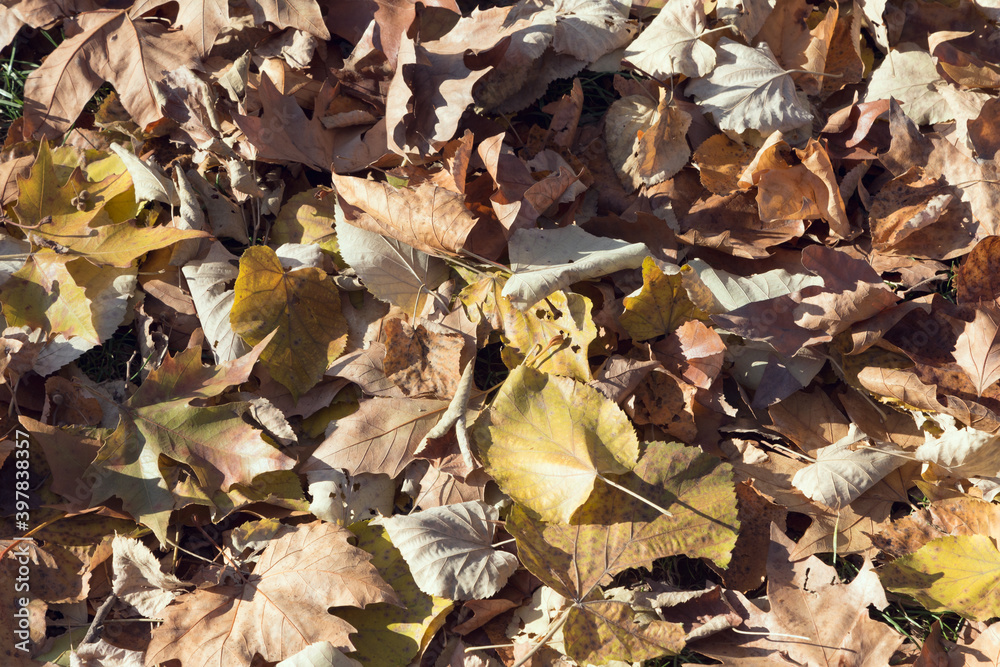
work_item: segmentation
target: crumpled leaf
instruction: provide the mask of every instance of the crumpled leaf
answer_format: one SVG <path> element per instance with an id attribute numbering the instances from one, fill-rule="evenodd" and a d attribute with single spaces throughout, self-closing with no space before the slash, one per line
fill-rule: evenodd
<path id="1" fill-rule="evenodd" d="M 413 317 L 423 313 L 434 290 L 448 277 L 448 267 L 442 259 L 427 254 L 393 238 L 338 220 L 336 230 L 341 256 L 357 273 L 369 291 L 378 298 L 400 308 Z"/>
<path id="2" fill-rule="evenodd" d="M 502 588 L 510 576 L 520 565 L 515 555 L 492 548 L 498 510 L 480 501 L 472 501 L 463 503 L 428 509 L 414 514 L 389 517 L 382 522 L 394 544 L 407 563 L 418 587 L 425 593 L 454 600 L 485 599 L 491 597 Z"/>
<path id="3" fill-rule="evenodd" d="M 796 472 L 791 483 L 809 498 L 835 509 L 845 507 L 891 472 L 905 463 L 905 459 L 892 453 L 898 449 L 890 443 L 879 443 L 878 447 L 860 447 L 856 444 L 867 437 L 852 423 L 848 433 L 836 442 L 820 449 L 814 462 Z"/>
<path id="4" fill-rule="evenodd" d="M 233 263 L 238 259 L 217 241 L 212 244 L 206 257 L 186 263 L 181 269 L 186 280 L 203 330 L 218 363 L 234 360 L 244 354 L 251 348 L 233 329 L 229 316 L 236 298 L 235 289 L 227 289 L 227 284 L 236 281 L 240 269 Z"/>
<path id="5" fill-rule="evenodd" d="M 338 648 L 352 648 L 348 635 L 355 629 L 351 624 L 327 612 L 329 607 L 354 606 L 363 608 L 372 603 L 383 602 L 400 605 L 399 599 L 370 562 L 371 554 L 349 544 L 350 531 L 320 521 L 297 527 L 269 543 L 257 562 L 252 574 L 246 574 L 243 584 L 213 586 L 185 596 L 180 601 L 162 612 L 163 624 L 155 629 L 146 660 L 160 662 L 176 659 L 193 664 L 220 664 L 249 666 L 257 652 L 267 661 L 280 661 L 321 640 L 331 641 Z"/>
<path id="6" fill-rule="evenodd" d="M 179 206 L 181 202 L 175 186 L 158 165 L 148 163 L 116 143 L 111 143 L 110 148 L 125 164 L 132 179 L 135 189 L 135 196 L 138 201 L 160 201 L 172 206 Z"/>
<path id="7" fill-rule="evenodd" d="M 486 470 L 507 494 L 546 520 L 567 523 L 592 492 L 598 479 L 607 474 L 615 475 L 627 472 L 634 466 L 638 456 L 638 443 L 633 428 L 622 410 L 595 389 L 568 378 L 548 375 L 523 365 L 513 370 L 501 388 L 490 409 L 475 427 L 477 452 Z"/>
<path id="8" fill-rule="evenodd" d="M 144 617 L 154 618 L 186 588 L 186 584 L 174 575 L 163 573 L 159 563 L 149 549 L 138 540 L 120 535 L 115 535 L 112 545 L 114 579 L 112 583 L 112 590 L 119 598 L 133 607 Z"/>
<path id="9" fill-rule="evenodd" d="M 631 95 L 615 101 L 609 108 L 605 121 L 605 132 L 608 142 L 608 154 L 622 183 L 630 192 L 644 185 L 654 185 L 674 176 L 687 162 L 691 153 L 685 136 L 691 123 L 691 116 L 675 105 L 669 91 L 665 88 L 660 91 L 660 102 L 655 106 L 646 95 Z"/>
<path id="10" fill-rule="evenodd" d="M 234 331 L 250 344 L 257 344 L 273 331 L 278 331 L 261 358 L 273 377 L 290 390 L 295 399 L 322 380 L 325 369 L 346 349 L 347 325 L 342 315 L 339 292 L 323 270 L 308 267 L 286 272 L 275 251 L 265 246 L 251 246 L 241 257 L 230 321 Z"/>
<path id="11" fill-rule="evenodd" d="M 700 106 L 711 113 L 720 129 L 741 133 L 748 129 L 754 129 L 766 136 L 773 132 L 790 130 L 809 123 L 813 116 L 799 99 L 791 76 L 776 63 L 767 45 L 763 44 L 754 49 L 723 37 L 717 45 L 718 65 L 707 77 L 693 80 L 687 85 L 686 92 L 696 98 Z"/>
<path id="12" fill-rule="evenodd" d="M 699 309 L 689 298 L 684 286 L 681 274 L 665 275 L 650 256 L 643 260 L 643 287 L 637 292 L 624 298 L 625 311 L 619 321 L 635 342 L 643 341 L 673 332 L 686 321 L 707 319 L 708 315 Z"/>
<path id="13" fill-rule="evenodd" d="M 620 270 L 639 267 L 649 252 L 645 245 L 597 237 L 576 226 L 570 226 L 551 230 L 523 229 L 516 230 L 508 243 L 513 274 L 508 280 L 502 292 L 520 310 L 526 310 L 556 290 L 562 289 L 575 282 L 599 277 Z"/>
<path id="14" fill-rule="evenodd" d="M 710 45 L 700 40 L 700 36 L 706 32 L 706 18 L 704 4 L 699 0 L 670 0 L 661 9 L 657 16 L 625 50 L 625 59 L 637 68 L 657 79 L 663 80 L 678 74 L 693 78 L 706 76 L 716 65 L 716 54 Z"/>
<path id="15" fill-rule="evenodd" d="M 361 667 L 361 663 L 349 658 L 336 648 L 328 641 L 321 641 L 310 645 L 294 655 L 278 663 L 275 667 Z"/>

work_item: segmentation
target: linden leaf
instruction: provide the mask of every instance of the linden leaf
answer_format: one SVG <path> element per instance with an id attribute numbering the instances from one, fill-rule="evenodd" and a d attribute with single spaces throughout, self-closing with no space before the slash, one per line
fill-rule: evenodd
<path id="1" fill-rule="evenodd" d="M 357 546 L 373 555 L 371 563 L 396 593 L 402 606 L 380 603 L 362 610 L 340 607 L 335 613 L 357 629 L 352 641 L 356 649 L 350 655 L 365 665 L 378 665 L 382 667 L 405 667 L 424 650 L 445 621 L 454 604 L 451 600 L 426 594 L 419 589 L 406 562 L 382 526 L 359 522 L 349 528 L 357 537 Z"/>
<path id="2" fill-rule="evenodd" d="M 517 557 L 510 553 L 494 549 L 492 545 L 498 513 L 497 509 L 480 501 L 471 501 L 458 504 L 424 510 L 415 514 L 395 516 L 384 520 L 383 524 L 408 565 L 419 588 L 427 594 L 455 600 L 484 599 L 491 597 L 501 589 L 519 565 Z"/>
<path id="3" fill-rule="evenodd" d="M 622 474 L 633 468 L 638 456 L 638 440 L 628 419 L 620 407 L 592 388 L 568 378 L 549 375 L 523 365 L 512 371 L 500 390 L 489 412 L 476 425 L 478 452 L 486 470 L 507 494 L 546 520 L 568 523 L 576 511 L 590 496 L 597 480 L 608 474 Z"/>
<path id="4" fill-rule="evenodd" d="M 614 575 L 631 568 L 651 568 L 656 559 L 683 554 L 711 559 L 721 566 L 728 564 L 738 533 L 736 498 L 730 466 L 709 455 L 678 443 L 651 443 L 633 471 L 619 478 L 620 485 L 661 505 L 669 505 L 673 516 L 665 516 L 645 503 L 608 486 L 599 486 L 574 517 L 574 525 L 559 525 L 534 519 L 523 509 L 515 505 L 505 526 L 518 541 L 518 553 L 524 566 L 555 591 L 575 603 L 563 630 L 567 653 L 582 664 L 616 660 L 646 660 L 681 650 L 685 635 L 679 624 L 656 621 L 647 625 L 640 624 L 628 604 L 600 598 L 597 587 L 608 584 Z"/>
<path id="5" fill-rule="evenodd" d="M 620 319 L 622 325 L 635 341 L 643 341 L 673 332 L 683 323 L 690 320 L 705 320 L 709 317 L 691 301 L 683 284 L 681 273 L 666 276 L 651 257 L 646 257 L 643 262 L 643 286 L 639 292 L 624 298 L 625 311 Z"/>
<path id="6" fill-rule="evenodd" d="M 644 244 L 627 242 L 594 236 L 575 225 L 551 230 L 533 229 L 519 229 L 510 237 L 509 250 L 513 274 L 502 291 L 518 309 L 526 310 L 553 292 L 564 288 L 575 282 L 600 277 L 619 270 L 637 268 L 649 252 Z"/>
<path id="7" fill-rule="evenodd" d="M 597 328 L 591 316 L 591 303 L 588 298 L 571 292 L 560 291 L 549 295 L 546 302 L 524 312 L 512 306 L 508 299 L 502 297 L 496 302 L 501 313 L 506 346 L 502 352 L 503 361 L 511 368 L 520 364 L 526 356 L 532 354 L 538 344 L 544 345 L 551 341 L 559 341 L 533 360 L 534 367 L 543 372 L 568 376 L 584 382 L 590 381 L 589 346 L 597 335 Z"/>
<path id="8" fill-rule="evenodd" d="M 1000 601 L 994 593 L 1000 585 L 1000 552 L 992 539 L 985 535 L 970 535 L 947 536 L 932 540 L 913 553 L 889 563 L 881 571 L 881 581 L 890 590 L 912 596 L 931 611 L 952 611 L 966 618 L 981 621 L 1000 615 Z"/>
<path id="9" fill-rule="evenodd" d="M 790 74 L 778 65 L 766 44 L 754 49 L 724 37 L 718 43 L 719 59 L 716 68 L 705 78 L 693 80 L 687 85 L 686 92 L 696 98 L 700 106 L 712 114 L 720 129 L 740 133 L 753 128 L 765 137 L 776 131 L 790 130 L 809 123 L 813 117 L 798 98 L 793 80 Z"/>
<path id="10" fill-rule="evenodd" d="M 705 33 L 706 19 L 704 4 L 701 0 L 672 0 L 662 8 L 657 16 L 625 50 L 624 56 L 632 65 L 657 79 L 664 80 L 678 74 L 693 78 L 706 76 L 715 66 L 717 56 L 710 45 L 700 40 L 701 35 Z"/>
<path id="11" fill-rule="evenodd" d="M 349 634 L 355 629 L 350 623 L 327 612 L 330 607 L 352 606 L 363 608 L 372 603 L 385 602 L 398 605 L 400 600 L 370 562 L 372 555 L 348 543 L 352 535 L 347 529 L 321 522 L 301 526 L 270 542 L 242 584 L 212 586 L 184 596 L 162 612 L 163 624 L 154 630 L 146 658 L 156 664 L 175 659 L 191 665 L 215 665 L 249 666 L 257 653 L 263 660 L 274 662 L 287 658 L 318 641 L 329 640 L 338 648 L 350 648 Z"/>
<path id="12" fill-rule="evenodd" d="M 644 185 L 654 185 L 672 177 L 686 165 L 691 154 L 686 138 L 686 133 L 691 123 L 691 115 L 673 104 L 673 98 L 666 89 L 661 89 L 660 101 L 656 105 L 645 95 L 632 95 L 614 102 L 608 110 L 605 127 L 605 133 L 608 143 L 608 154 L 622 184 L 630 192 Z"/>
<path id="13" fill-rule="evenodd" d="M 341 313 L 339 292 L 323 271 L 312 266 L 290 271 L 285 270 L 275 252 L 266 246 L 253 246 L 245 251 L 240 260 L 240 269 L 235 288 L 236 295 L 230 319 L 234 331 L 250 344 L 255 345 L 276 329 L 277 334 L 260 357 L 273 378 L 288 388 L 295 399 L 322 380 L 325 369 L 345 350 L 348 326 Z"/>

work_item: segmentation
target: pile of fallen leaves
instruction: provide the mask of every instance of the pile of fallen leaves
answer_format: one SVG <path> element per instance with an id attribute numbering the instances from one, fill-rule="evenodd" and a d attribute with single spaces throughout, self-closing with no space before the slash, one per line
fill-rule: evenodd
<path id="1" fill-rule="evenodd" d="M 23 116 L 10 127 L 0 155 L 0 256 L 3 531 L 0 566 L 3 665 L 250 665 L 464 666 L 638 663 L 686 651 L 734 665 L 988 665 L 999 655 L 1000 507 L 1000 173 L 1000 48 L 996 0 L 819 2 L 800 0 L 522 0 L 513 6 L 474 8 L 446 0 L 152 0 L 141 2 L 6 0 L 0 7 L 0 45 L 57 44 L 26 81 Z M 895 600 L 965 619 L 947 640 L 937 623 L 919 646 L 877 616 Z M 120 377 L 95 377 L 92 360 L 127 333 L 136 353 Z"/>

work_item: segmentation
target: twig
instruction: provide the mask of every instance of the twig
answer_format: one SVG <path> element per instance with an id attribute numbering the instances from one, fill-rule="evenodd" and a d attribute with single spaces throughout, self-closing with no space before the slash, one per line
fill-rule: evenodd
<path id="1" fill-rule="evenodd" d="M 102 604 L 98 609 L 92 622 L 86 634 L 80 644 L 86 644 L 96 642 L 99 638 L 101 625 L 109 613 L 115 602 L 118 598 L 116 593 L 112 593 Z"/>

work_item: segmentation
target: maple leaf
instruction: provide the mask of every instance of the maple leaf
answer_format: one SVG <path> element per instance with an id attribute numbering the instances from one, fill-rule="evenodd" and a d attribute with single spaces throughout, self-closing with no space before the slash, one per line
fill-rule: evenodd
<path id="1" fill-rule="evenodd" d="M 429 595 L 435 595 L 454 600 L 487 599 L 499 591 L 518 567 L 518 560 L 512 554 L 492 548 L 494 524 L 499 515 L 496 509 L 480 501 L 469 502 L 429 509 L 407 516 L 390 517 L 381 522 L 408 565 L 418 587 Z"/>
<path id="2" fill-rule="evenodd" d="M 182 65 L 193 65 L 191 43 L 179 33 L 170 33 L 163 24 L 138 18 L 136 11 L 102 9 L 79 14 L 72 20 L 70 34 L 25 81 L 25 136 L 56 137 L 69 129 L 87 102 L 105 80 L 112 84 L 129 114 L 143 127 L 163 117 L 152 84 L 164 74 Z"/>
<path id="3" fill-rule="evenodd" d="M 119 406 L 120 422 L 117 429 L 106 439 L 91 466 L 97 477 L 92 492 L 92 503 L 99 503 L 113 496 L 121 497 L 125 510 L 152 529 L 162 544 L 165 540 L 169 512 L 184 499 L 175 498 L 169 490 L 160 465 L 161 456 L 188 465 L 202 488 L 227 490 L 236 484 L 250 484 L 257 475 L 267 472 L 291 469 L 295 462 L 262 438 L 261 433 L 241 420 L 247 405 L 238 403 L 203 407 L 191 406 L 190 401 L 196 398 L 217 396 L 229 386 L 246 381 L 250 371 L 266 344 L 260 344 L 245 357 L 216 368 L 201 366 L 199 349 L 192 348 L 174 357 L 167 356 L 160 367 L 151 372 L 141 387 L 125 405 Z"/>
<path id="4" fill-rule="evenodd" d="M 219 34 L 229 23 L 229 12 L 228 3 L 224 0 L 194 0 L 180 4 L 174 24 L 187 35 L 198 57 L 204 58 L 212 48 Z M 133 4 L 133 16 L 142 16 L 166 4 L 172 0 L 140 0 Z"/>
<path id="5" fill-rule="evenodd" d="M 371 563 L 398 596 L 400 605 L 379 603 L 362 610 L 342 607 L 336 610 L 336 614 L 357 628 L 357 635 L 351 638 L 356 650 L 349 654 L 361 660 L 363 665 L 383 665 L 387 667 L 406 667 L 417 654 L 424 651 L 455 604 L 451 600 L 426 594 L 420 590 L 399 550 L 393 545 L 384 527 L 368 522 L 357 522 L 349 528 L 357 537 L 357 546 L 373 555 Z"/>
<path id="6" fill-rule="evenodd" d="M 621 409 L 594 389 L 567 378 L 547 375 L 523 364 L 512 371 L 504 383 L 491 408 L 476 424 L 477 450 L 486 470 L 510 496 L 547 520 L 569 522 L 574 513 L 589 497 L 598 479 L 606 480 L 605 475 L 623 474 L 633 467 L 638 455 L 638 443 L 634 431 Z"/>
<path id="7" fill-rule="evenodd" d="M 253 346 L 273 331 L 278 332 L 261 356 L 271 375 L 289 389 L 295 399 L 319 382 L 327 366 L 342 353 L 346 345 L 347 327 L 340 310 L 339 292 L 323 271 L 312 266 L 286 271 L 275 252 L 266 246 L 255 246 L 246 250 L 241 258 L 230 321 L 235 332 Z"/>
<path id="8" fill-rule="evenodd" d="M 904 640 L 903 635 L 868 617 L 869 604 L 881 610 L 888 606 L 884 591 L 870 562 L 866 560 L 860 572 L 850 584 L 841 583 L 835 570 L 815 557 L 794 561 L 790 553 L 794 544 L 772 525 L 768 557 L 767 612 L 737 592 L 727 595 L 744 619 L 744 625 L 758 637 L 724 632 L 691 645 L 693 649 L 711 657 L 736 662 L 742 659 L 790 659 L 800 664 L 835 664 L 871 667 L 887 664 L 891 656 Z"/>
<path id="9" fill-rule="evenodd" d="M 147 652 L 147 659 L 159 662 L 175 659 L 198 665 L 217 664 L 250 665 L 256 654 L 271 662 L 282 660 L 321 640 L 331 641 L 337 648 L 348 649 L 353 647 L 348 637 L 355 627 L 328 612 L 328 608 L 346 606 L 362 607 L 379 602 L 400 604 L 399 598 L 370 562 L 371 554 L 349 544 L 350 533 L 347 529 L 320 522 L 300 526 L 269 542 L 250 575 L 245 573 L 242 584 L 209 587 L 184 596 L 161 613 L 164 623 L 155 630 Z"/>
<path id="10" fill-rule="evenodd" d="M 808 123 L 812 120 L 812 115 L 799 100 L 790 74 L 778 66 L 766 44 L 754 49 L 723 37 L 716 48 L 720 52 L 717 66 L 706 78 L 691 80 L 685 91 L 697 99 L 700 105 L 712 114 L 720 128 L 740 133 L 748 129 L 754 129 L 766 136 L 776 131 L 790 130 Z"/>

